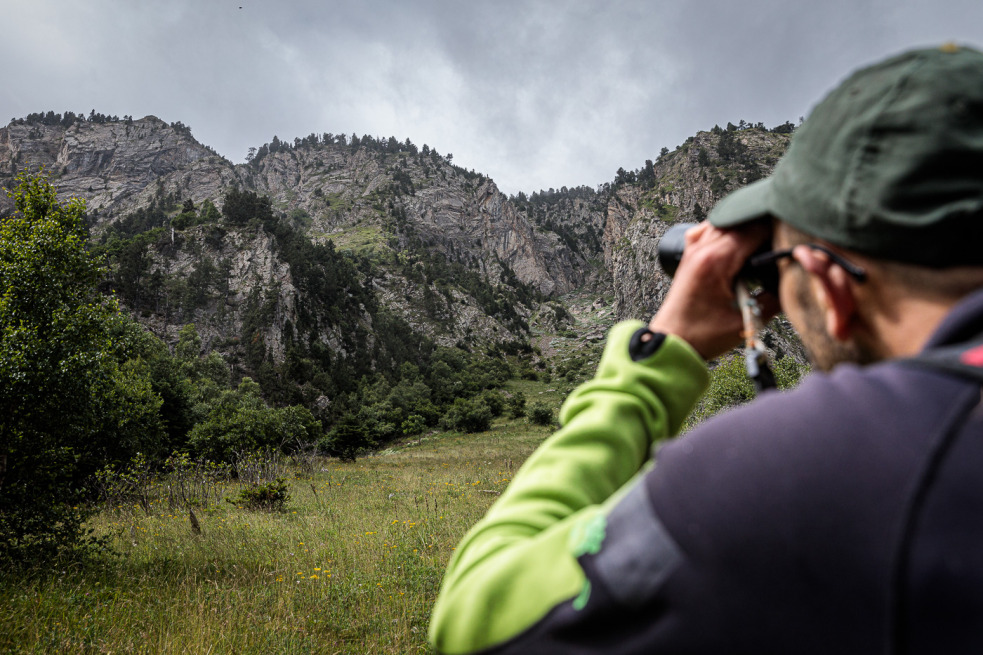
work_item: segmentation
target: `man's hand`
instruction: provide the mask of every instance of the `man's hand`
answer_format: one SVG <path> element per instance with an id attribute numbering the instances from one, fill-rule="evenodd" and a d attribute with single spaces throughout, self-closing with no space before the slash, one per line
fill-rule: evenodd
<path id="1" fill-rule="evenodd" d="M 705 222 L 688 231 L 685 236 L 686 246 L 672 285 L 662 305 L 648 327 L 653 331 L 676 335 L 687 341 L 703 358 L 708 360 L 725 353 L 740 344 L 743 325 L 733 286 L 736 275 L 748 258 L 771 235 L 767 224 L 759 223 L 732 230 L 720 230 Z M 764 321 L 769 320 L 779 309 L 778 300 L 765 293 L 760 299 Z"/>

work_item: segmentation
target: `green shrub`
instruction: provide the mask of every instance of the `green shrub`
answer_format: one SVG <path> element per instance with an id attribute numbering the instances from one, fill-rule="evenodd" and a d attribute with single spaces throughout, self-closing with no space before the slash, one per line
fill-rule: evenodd
<path id="1" fill-rule="evenodd" d="M 798 362 L 793 357 L 784 357 L 773 363 L 773 370 L 778 388 L 783 390 L 795 387 L 803 376 L 811 370 L 809 366 Z"/>
<path id="2" fill-rule="evenodd" d="M 440 417 L 440 412 L 434 405 L 431 398 L 431 391 L 423 382 L 415 379 L 411 380 L 405 378 L 392 388 L 388 395 L 387 399 L 391 406 L 401 411 L 400 422 L 414 414 L 420 416 L 426 425 L 435 425 Z"/>
<path id="3" fill-rule="evenodd" d="M 454 429 L 469 433 L 487 431 L 490 427 L 492 416 L 492 411 L 482 400 L 457 398 L 450 407 L 442 420 L 443 425 L 449 429 Z"/>
<path id="4" fill-rule="evenodd" d="M 478 396 L 478 399 L 486 404 L 490 410 L 493 417 L 499 417 L 503 415 L 506 401 L 504 396 L 501 391 L 495 390 L 486 390 Z"/>
<path id="5" fill-rule="evenodd" d="M 537 401 L 530 406 L 527 414 L 530 421 L 537 425 L 547 426 L 552 424 L 554 420 L 554 411 L 550 406 L 543 402 Z"/>
<path id="6" fill-rule="evenodd" d="M 226 499 L 229 503 L 249 509 L 271 511 L 282 511 L 289 500 L 290 495 L 287 489 L 287 483 L 285 477 L 280 477 L 273 481 L 261 484 L 255 483 L 242 489 L 234 499 Z"/>
<path id="7" fill-rule="evenodd" d="M 365 428 L 371 441 L 377 444 L 384 443 L 396 439 L 402 435 L 401 426 L 405 419 L 405 414 L 400 408 L 394 407 L 390 401 L 386 400 L 368 405 L 362 406 L 354 416 L 353 420 Z"/>
<path id="8" fill-rule="evenodd" d="M 690 428 L 729 407 L 740 405 L 752 400 L 755 396 L 754 384 L 747 375 L 743 353 L 735 353 L 720 359 L 711 371 L 710 383 L 702 398 L 685 423 L 684 429 Z M 771 363 L 778 389 L 787 389 L 796 385 L 803 374 L 809 370 L 808 366 L 801 364 L 791 357 L 785 357 Z"/>
<path id="9" fill-rule="evenodd" d="M 524 417 L 526 413 L 526 404 L 527 400 L 525 396 L 522 392 L 514 392 L 507 402 L 508 411 L 511 418 L 516 419 Z"/>
<path id="10" fill-rule="evenodd" d="M 375 446 L 367 428 L 354 418 L 349 418 L 339 424 L 326 436 L 319 442 L 319 446 L 325 454 L 338 458 L 344 462 L 355 462 L 358 455 Z"/>
<path id="11" fill-rule="evenodd" d="M 401 426 L 402 433 L 405 435 L 413 435 L 423 432 L 426 427 L 426 423 L 423 417 L 418 414 L 411 414 L 403 422 Z"/>
<path id="12" fill-rule="evenodd" d="M 171 221 L 171 226 L 177 230 L 184 230 L 202 222 L 197 214 L 193 212 L 183 212 L 174 217 Z"/>
<path id="13" fill-rule="evenodd" d="M 754 398 L 755 394 L 753 382 L 747 377 L 743 355 L 737 354 L 728 357 L 718 362 L 711 372 L 710 384 L 700 403 L 698 410 L 693 416 L 698 420 L 702 420 L 728 407 L 742 404 Z"/>
<path id="14" fill-rule="evenodd" d="M 189 434 L 189 444 L 198 456 L 218 462 L 231 462 L 236 452 L 242 452 L 266 449 L 283 451 L 294 445 L 316 441 L 321 433 L 320 422 L 316 421 L 310 411 L 301 406 L 278 408 L 268 408 L 258 395 L 259 386 L 249 378 L 245 378 L 236 391 L 224 391 L 203 422 L 196 425 Z"/>

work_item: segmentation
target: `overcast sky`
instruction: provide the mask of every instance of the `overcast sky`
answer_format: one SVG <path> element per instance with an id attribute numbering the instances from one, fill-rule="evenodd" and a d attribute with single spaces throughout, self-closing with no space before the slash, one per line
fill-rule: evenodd
<path id="1" fill-rule="evenodd" d="M 236 163 L 243 161 L 250 146 L 322 132 L 392 136 L 453 154 L 455 163 L 491 176 L 506 193 L 611 182 L 618 168 L 635 169 L 699 131 L 742 119 L 772 126 L 804 116 L 820 97 L 854 68 L 909 48 L 952 41 L 983 48 L 983 0 L 351 0 L 0 0 L 0 122 L 47 110 L 157 117 L 190 125 L 196 138 Z"/>

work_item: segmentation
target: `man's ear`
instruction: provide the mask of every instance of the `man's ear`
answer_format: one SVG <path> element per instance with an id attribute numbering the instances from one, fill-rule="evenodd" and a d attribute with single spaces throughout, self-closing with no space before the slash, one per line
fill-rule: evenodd
<path id="1" fill-rule="evenodd" d="M 857 311 L 857 302 L 850 276 L 841 268 L 833 263 L 824 252 L 804 246 L 799 246 L 794 249 L 794 258 L 809 275 L 812 288 L 817 290 L 817 301 L 824 314 L 826 332 L 838 341 L 845 341 L 852 337 L 856 328 L 856 322 L 859 317 Z"/>

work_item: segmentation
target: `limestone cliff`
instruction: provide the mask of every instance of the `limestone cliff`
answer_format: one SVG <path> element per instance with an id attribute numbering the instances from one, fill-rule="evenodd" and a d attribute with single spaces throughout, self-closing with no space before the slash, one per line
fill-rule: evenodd
<path id="1" fill-rule="evenodd" d="M 44 167 L 61 195 L 86 199 L 94 237 L 107 247 L 115 267 L 113 283 L 140 319 L 173 342 L 181 325 L 194 321 L 210 347 L 217 347 L 248 373 L 246 333 L 272 362 L 286 359 L 298 325 L 307 324 L 315 340 L 343 359 L 366 345 L 353 342 L 355 331 L 371 344 L 375 321 L 390 314 L 415 333 L 445 345 L 517 342 L 529 338 L 528 324 L 543 300 L 578 294 L 611 318 L 648 317 L 658 307 L 669 285 L 654 257 L 659 237 L 675 222 L 700 220 L 723 194 L 768 173 L 786 147 L 789 134 L 757 128 L 703 131 L 636 172 L 620 171 L 612 184 L 505 196 L 487 176 L 454 165 L 450 157 L 405 141 L 314 134 L 289 144 L 276 139 L 261 147 L 249 163 L 235 165 L 194 139 L 189 128 L 150 117 L 134 120 L 15 121 L 0 130 L 0 186 L 10 186 L 16 172 Z M 334 250 L 347 253 L 359 290 L 338 296 L 351 320 L 311 320 L 309 306 L 328 317 L 332 311 L 317 297 L 293 246 L 294 232 L 325 251 L 312 251 L 332 261 Z M 219 211 L 232 189 L 270 197 L 273 220 L 233 223 Z M 12 210 L 8 198 L 1 197 L 0 216 Z M 257 316 L 265 321 L 262 330 L 250 332 Z M 613 298 L 612 307 L 601 307 L 599 298 Z"/>
<path id="2" fill-rule="evenodd" d="M 224 192 L 234 185 L 269 195 L 282 213 L 304 211 L 310 219 L 309 234 L 313 240 L 331 239 L 340 245 L 362 246 L 374 235 L 383 240 L 397 232 L 403 246 L 408 232 L 454 261 L 468 261 L 488 277 L 498 277 L 504 264 L 521 280 L 545 294 L 571 292 L 582 280 L 581 268 L 571 261 L 566 245 L 552 232 L 538 230 L 487 177 L 455 167 L 434 151 L 424 152 L 402 144 L 392 151 L 366 138 L 358 145 L 333 141 L 305 142 L 294 148 L 286 145 L 248 164 L 235 166 L 195 140 L 187 128 L 171 126 L 152 116 L 141 119 L 100 123 L 79 121 L 67 126 L 15 122 L 0 130 L 0 184 L 7 183 L 17 171 L 45 167 L 61 195 L 84 198 L 95 221 L 95 233 L 164 193 L 199 203 L 208 198 L 220 207 Z M 386 219 L 397 215 L 409 230 L 392 230 Z M 0 213 L 11 210 L 8 199 L 0 199 Z"/>
<path id="3" fill-rule="evenodd" d="M 170 126 L 156 117 L 149 116 L 142 119 L 97 123 L 78 120 L 69 126 L 14 122 L 0 130 L 0 184 L 6 183 L 18 171 L 45 168 L 61 196 L 85 198 L 90 213 L 107 221 L 118 219 L 128 212 L 146 205 L 159 187 L 182 190 L 184 196 L 198 201 L 220 197 L 224 190 L 239 181 L 232 163 L 194 139 L 187 128 Z M 10 200 L 4 196 L 0 201 L 0 214 L 10 210 Z"/>
<path id="4" fill-rule="evenodd" d="M 374 236 L 381 240 L 396 236 L 395 248 L 404 249 L 413 238 L 453 261 L 469 264 L 491 280 L 500 277 L 505 266 L 512 270 L 518 279 L 546 295 L 569 292 L 584 280 L 579 267 L 575 266 L 567 246 L 552 232 L 539 230 L 503 195 L 489 178 L 449 165 L 443 158 L 400 146 L 395 152 L 365 147 L 325 143 L 279 151 L 241 169 L 249 187 L 269 195 L 283 211 L 304 211 L 310 218 L 308 235 L 315 240 L 331 239 L 338 244 L 363 245 Z"/>
<path id="5" fill-rule="evenodd" d="M 688 140 L 673 152 L 663 154 L 645 176 L 643 171 L 633 179 L 615 186 L 608 202 L 604 235 L 604 260 L 611 274 L 615 297 L 615 312 L 621 318 L 650 316 L 661 303 L 670 283 L 657 264 L 657 243 L 668 227 L 677 222 L 695 222 L 703 219 L 708 211 L 722 196 L 769 173 L 787 146 L 789 134 L 770 132 L 760 128 L 726 131 L 718 129 L 710 132 L 701 132 Z"/>

